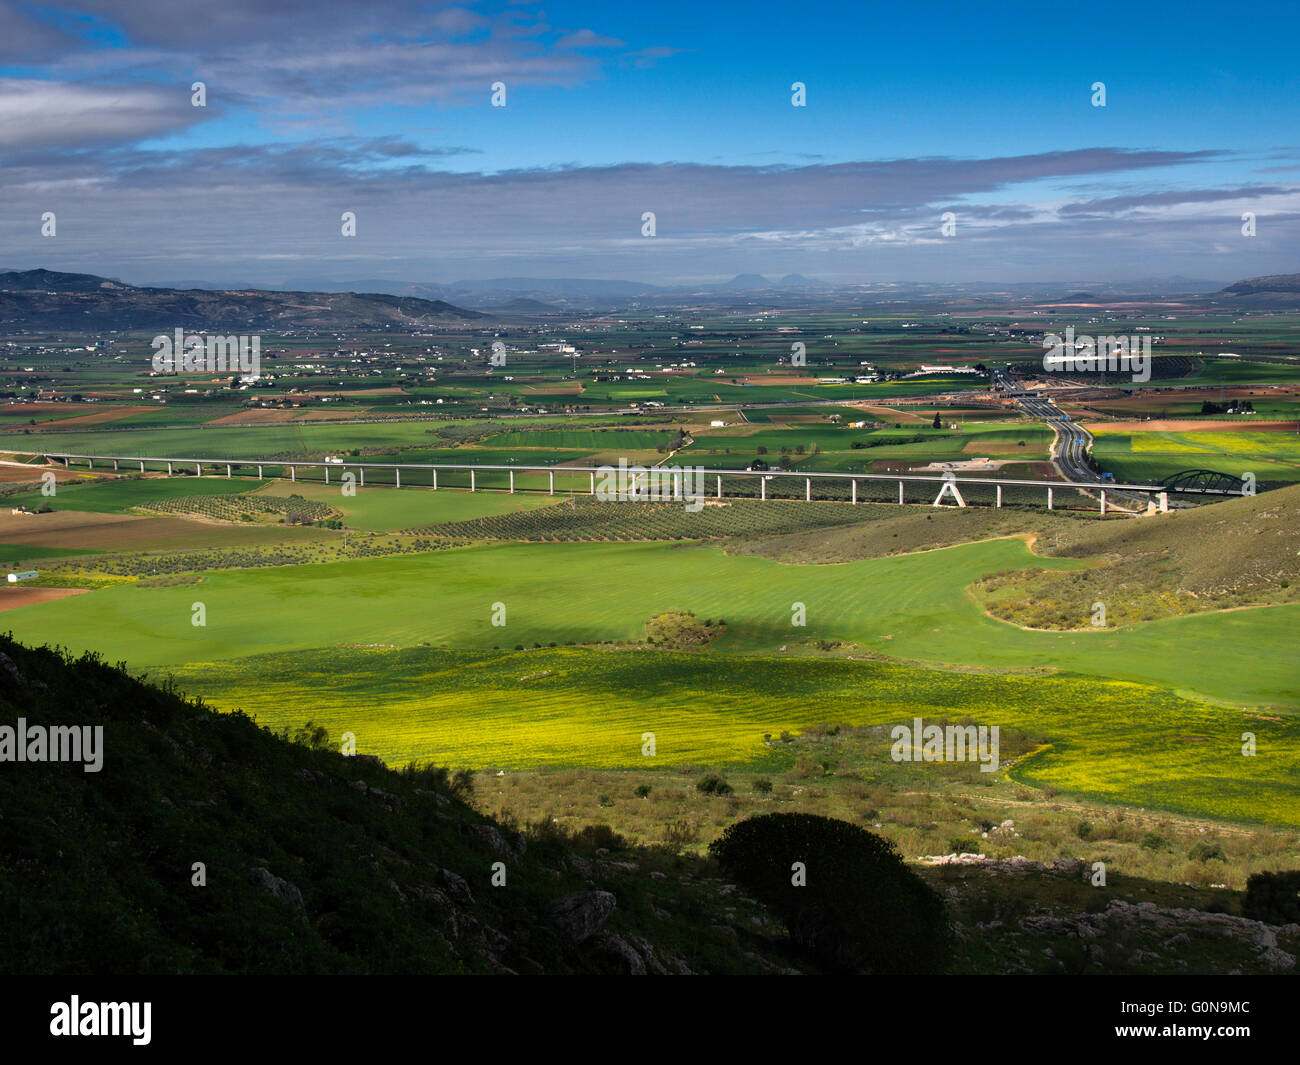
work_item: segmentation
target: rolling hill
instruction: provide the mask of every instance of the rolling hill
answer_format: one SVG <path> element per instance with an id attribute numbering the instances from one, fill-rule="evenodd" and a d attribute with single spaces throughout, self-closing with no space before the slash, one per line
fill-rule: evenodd
<path id="1" fill-rule="evenodd" d="M 259 290 L 228 291 L 137 287 L 93 275 L 33 270 L 0 273 L 0 327 L 7 329 L 170 330 L 180 326 L 212 330 L 269 329 L 305 329 L 366 330 L 415 328 L 452 321 L 484 319 L 489 316 L 441 301 L 381 294 L 288 292 Z"/>
<path id="2" fill-rule="evenodd" d="M 1056 557 L 1090 559 L 1095 565 L 1085 570 L 1004 574 L 983 583 L 994 594 L 989 609 L 996 616 L 1035 628 L 1086 628 L 1093 602 L 1105 603 L 1109 626 L 1175 615 L 1295 602 L 1300 596 L 1300 535 L 1295 524 L 1300 507 L 1300 485 L 1292 487 L 1164 515 L 1112 522 L 1093 522 L 1052 529 L 1039 543 L 1038 550 Z"/>

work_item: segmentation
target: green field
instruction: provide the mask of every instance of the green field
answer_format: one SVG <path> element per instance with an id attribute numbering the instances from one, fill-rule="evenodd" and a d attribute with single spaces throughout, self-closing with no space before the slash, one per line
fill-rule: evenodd
<path id="1" fill-rule="evenodd" d="M 1186 470 L 1203 469 L 1216 471 L 1240 478 L 1247 472 L 1254 473 L 1257 482 L 1292 483 L 1300 481 L 1300 460 L 1296 434 L 1283 432 L 1251 432 L 1246 430 L 1218 432 L 1110 432 L 1096 431 L 1093 452 L 1103 469 L 1113 472 L 1118 480 L 1134 483 L 1153 483 Z"/>
<path id="2" fill-rule="evenodd" d="M 536 430 L 516 430 L 493 435 L 480 442 L 485 446 L 506 449 L 532 448 L 598 450 L 653 450 L 670 442 L 675 434 L 665 431 L 614 429 L 540 429 Z"/>
<path id="3" fill-rule="evenodd" d="M 0 543 L 0 563 L 9 564 L 39 560 L 71 557 L 88 553 L 80 550 L 36 545 L 28 545 L 16 543 Z"/>
<path id="4" fill-rule="evenodd" d="M 257 488 L 261 482 L 255 480 L 211 477 L 175 477 L 171 478 L 123 478 L 84 483 L 59 484 L 53 497 L 44 497 L 39 489 L 10 496 L 8 501 L 11 506 L 24 505 L 34 509 L 48 502 L 56 511 L 71 510 L 93 513 L 126 513 L 133 507 L 191 496 L 237 494 Z"/>
<path id="5" fill-rule="evenodd" d="M 1292 633 L 1300 607 L 1285 606 L 1163 619 L 1126 628 L 1075 633 L 1030 632 L 993 620 L 964 589 L 988 573 L 1028 566 L 1071 568 L 1081 562 L 1036 558 L 1019 539 L 1002 539 L 905 556 L 825 566 L 787 565 L 752 556 L 728 556 L 718 549 L 654 544 L 502 544 L 383 559 L 210 574 L 201 589 L 110 587 L 89 595 L 15 610 L 7 617 L 19 639 L 101 650 L 108 658 L 147 668 L 341 644 L 410 646 L 426 643 L 465 648 L 638 639 L 645 619 L 673 608 L 728 621 L 729 631 L 715 646 L 719 652 L 771 652 L 791 641 L 846 639 L 880 654 L 932 664 L 1001 669 L 1037 665 L 1153 685 L 1231 703 L 1300 707 L 1291 661 Z M 191 603 L 206 603 L 207 627 L 190 626 Z M 493 603 L 506 603 L 507 625 L 492 626 Z M 806 626 L 792 625 L 794 603 L 804 603 Z"/>

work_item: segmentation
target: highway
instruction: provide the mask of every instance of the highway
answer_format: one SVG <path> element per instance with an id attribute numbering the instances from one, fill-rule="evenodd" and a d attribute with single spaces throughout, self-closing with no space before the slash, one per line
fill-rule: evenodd
<path id="1" fill-rule="evenodd" d="M 1089 432 L 1062 412 L 1049 400 L 1023 390 L 1005 371 L 997 370 L 992 373 L 994 388 L 1013 395 L 1019 408 L 1027 415 L 1045 420 L 1056 434 L 1054 458 L 1065 479 L 1073 483 L 1108 487 L 1113 483 L 1091 469 L 1087 456 L 1094 439 Z"/>
<path id="2" fill-rule="evenodd" d="M 1149 497 L 1124 491 L 1111 480 L 1105 478 L 1092 469 L 1088 462 L 1088 454 L 1094 440 L 1089 432 L 1066 415 L 1051 401 L 1021 388 L 1006 371 L 996 370 L 991 373 L 995 389 L 1012 395 L 1020 409 L 1029 416 L 1043 419 L 1056 432 L 1056 438 L 1054 459 L 1066 480 L 1072 483 L 1106 488 L 1111 499 L 1117 501 L 1126 501 L 1141 508 L 1146 506 Z M 1168 506 L 1179 509 L 1192 505 L 1183 501 L 1170 501 Z"/>

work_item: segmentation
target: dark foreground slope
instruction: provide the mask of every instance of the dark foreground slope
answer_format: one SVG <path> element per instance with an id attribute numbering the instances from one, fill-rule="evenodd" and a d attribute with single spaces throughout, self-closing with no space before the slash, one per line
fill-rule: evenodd
<path id="1" fill-rule="evenodd" d="M 476 814 L 456 797 L 464 779 L 435 770 L 399 773 L 372 762 L 273 735 L 240 714 L 219 714 L 89 658 L 73 661 L 0 638 L 0 725 L 98 725 L 104 728 L 104 766 L 90 774 L 78 763 L 0 763 L 0 973 L 375 972 L 761 972 L 788 968 L 781 928 L 756 906 L 706 876 L 699 860 L 660 856 L 671 876 L 603 859 L 601 833 L 570 839 L 542 827 L 525 837 Z M 507 885 L 492 886 L 493 863 L 502 863 Z M 206 886 L 195 886 L 195 862 L 205 864 Z"/>
<path id="2" fill-rule="evenodd" d="M 101 771 L 87 774 L 79 763 L 0 763 L 0 974 L 371 973 L 765 973 L 826 971 L 794 948 L 783 924 L 721 876 L 715 864 L 667 848 L 620 848 L 618 837 L 601 825 L 567 837 L 544 815 L 523 834 L 477 814 L 463 802 L 464 776 L 433 770 L 403 772 L 274 735 L 240 714 L 219 714 L 88 658 L 74 661 L 0 637 L 0 726 L 102 725 L 105 755 Z M 1106 887 L 1093 886 L 1091 861 L 1109 852 L 1074 840 L 1062 843 L 1062 853 L 1087 852 L 1052 864 L 971 856 L 919 871 L 946 901 L 955 938 L 949 968 L 954 973 L 1103 973 L 1290 972 L 1300 951 L 1300 925 L 1248 919 L 1235 893 L 1138 880 L 1112 866 Z M 1114 811 L 1115 829 L 1097 832 L 1108 840 L 1123 827 L 1124 811 Z M 862 909 L 875 906 L 874 885 L 863 884 Z M 506 885 L 492 886 L 493 863 L 505 869 Z M 206 885 L 195 884 L 195 862 L 205 865 Z"/>

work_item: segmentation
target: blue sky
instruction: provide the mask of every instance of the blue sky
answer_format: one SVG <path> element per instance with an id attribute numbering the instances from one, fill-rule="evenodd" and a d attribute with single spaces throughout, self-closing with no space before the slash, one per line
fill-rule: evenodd
<path id="1" fill-rule="evenodd" d="M 663 283 L 717 280 L 739 272 L 802 273 L 832 281 L 1117 280 L 1175 275 L 1224 280 L 1300 269 L 1300 70 L 1292 55 L 1300 22 L 1295 3 L 1042 5 L 701 4 L 306 2 L 200 4 L 185 0 L 0 5 L 0 266 L 82 269 L 132 280 L 366 278 L 436 281 L 508 275 L 620 277 Z M 206 82 L 208 107 L 190 107 L 191 81 Z M 358 213 L 357 237 L 340 236 L 341 211 Z M 492 82 L 506 83 L 507 107 L 488 105 Z M 956 236 L 940 236 L 941 212 L 957 215 Z M 806 84 L 807 107 L 790 106 L 793 82 Z M 655 237 L 640 235 L 643 211 L 656 213 Z M 41 237 L 41 215 L 57 216 L 57 236 Z M 1106 83 L 1106 107 L 1091 105 L 1095 81 Z M 1256 214 L 1255 236 L 1240 233 L 1245 211 Z"/>

